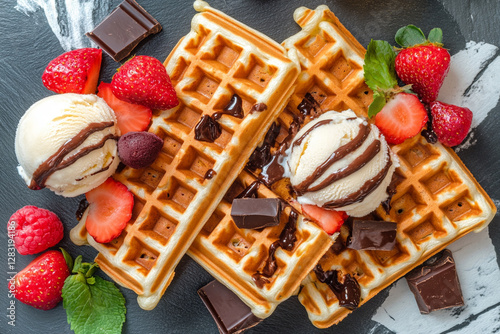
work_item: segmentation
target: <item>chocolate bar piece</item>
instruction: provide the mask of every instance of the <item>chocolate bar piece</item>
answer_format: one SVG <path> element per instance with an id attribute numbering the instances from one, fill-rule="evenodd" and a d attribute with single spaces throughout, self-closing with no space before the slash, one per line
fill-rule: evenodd
<path id="1" fill-rule="evenodd" d="M 254 315 L 248 306 L 241 301 L 238 296 L 222 284 L 215 280 L 198 290 L 198 293 L 202 300 L 216 322 L 220 332 L 224 334 L 239 333 L 260 323 L 262 320 Z"/>
<path id="2" fill-rule="evenodd" d="M 158 21 L 148 13 L 134 0 L 125 0 L 91 32 L 85 34 L 116 61 L 120 61 L 131 53 L 132 50 L 145 38 L 151 34 L 158 33 L 162 28 Z"/>
<path id="3" fill-rule="evenodd" d="M 455 263 L 451 251 L 445 250 L 426 261 L 424 264 L 416 268 L 406 275 L 406 279 L 410 289 L 414 295 L 421 313 L 427 314 L 433 311 L 453 307 L 464 305 L 464 301 L 456 270 Z"/>
<path id="4" fill-rule="evenodd" d="M 394 249 L 396 242 L 396 235 L 397 223 L 392 222 L 369 220 L 359 220 L 355 219 L 352 223 L 351 235 L 348 239 L 347 248 L 358 250 L 383 250 L 388 251 Z"/>
<path id="5" fill-rule="evenodd" d="M 281 203 L 279 199 L 275 198 L 235 198 L 232 204 L 231 215 L 238 228 L 257 229 L 265 227 L 278 225 L 280 221 Z"/>

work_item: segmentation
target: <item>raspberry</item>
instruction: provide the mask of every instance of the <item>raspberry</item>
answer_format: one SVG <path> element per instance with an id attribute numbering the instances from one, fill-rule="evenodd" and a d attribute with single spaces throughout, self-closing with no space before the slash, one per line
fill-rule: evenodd
<path id="1" fill-rule="evenodd" d="M 59 218 L 51 211 L 33 206 L 25 206 L 14 213 L 9 220 L 9 227 L 14 221 L 15 225 L 14 245 L 16 249 L 21 255 L 34 254 L 41 252 L 57 244 L 63 238 L 63 226 Z"/>

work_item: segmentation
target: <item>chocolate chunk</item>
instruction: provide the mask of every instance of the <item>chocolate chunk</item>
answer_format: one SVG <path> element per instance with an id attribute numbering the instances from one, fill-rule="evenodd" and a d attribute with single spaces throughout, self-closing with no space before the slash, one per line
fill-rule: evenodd
<path id="1" fill-rule="evenodd" d="M 421 313 L 427 314 L 433 311 L 453 307 L 464 305 L 464 301 L 456 270 L 455 263 L 451 251 L 446 249 L 428 260 L 422 265 L 414 269 L 405 276 L 410 289 L 414 295 Z"/>
<path id="2" fill-rule="evenodd" d="M 249 159 L 247 166 L 250 170 L 255 170 L 259 168 L 262 168 L 270 162 L 272 158 L 271 149 L 274 145 L 277 137 L 279 134 L 281 126 L 273 122 L 265 137 L 262 145 L 256 148 Z"/>
<path id="3" fill-rule="evenodd" d="M 397 223 L 392 222 L 368 220 L 361 220 L 355 219 L 352 224 L 351 234 L 347 242 L 347 248 L 358 250 L 383 250 L 388 251 L 394 249 L 396 242 L 396 237 Z"/>
<path id="4" fill-rule="evenodd" d="M 215 280 L 198 290 L 198 294 L 216 322 L 220 332 L 224 334 L 236 333 L 240 333 L 247 329 L 255 326 L 263 320 L 254 315 L 248 306 L 241 301 L 238 296 L 231 291 L 222 284 Z"/>
<path id="5" fill-rule="evenodd" d="M 229 103 L 224 107 L 223 112 L 219 112 L 214 114 L 213 115 L 214 120 L 217 120 L 221 118 L 224 114 L 232 116 L 238 118 L 244 118 L 244 114 L 242 106 L 242 100 L 240 96 L 236 94 L 233 94 Z"/>
<path id="6" fill-rule="evenodd" d="M 213 118 L 208 115 L 203 115 L 195 128 L 195 139 L 200 141 L 213 142 L 221 135 L 222 131 L 220 125 Z"/>
<path id="7" fill-rule="evenodd" d="M 356 279 L 347 274 L 344 277 L 344 281 L 342 284 L 338 279 L 338 270 L 328 270 L 325 273 L 319 264 L 315 267 L 314 271 L 318 280 L 322 283 L 327 284 L 336 296 L 339 302 L 339 306 L 344 307 L 350 310 L 356 309 L 359 305 L 361 297 L 360 286 Z"/>
<path id="8" fill-rule="evenodd" d="M 78 221 L 80 221 L 86 209 L 88 208 L 89 204 L 85 197 L 79 203 L 78 209 L 77 210 L 75 214 Z"/>
<path id="9" fill-rule="evenodd" d="M 204 179 L 212 179 L 217 173 L 212 169 L 208 169 L 204 176 Z"/>
<path id="10" fill-rule="evenodd" d="M 275 226 L 279 224 L 281 211 L 281 201 L 276 198 L 237 198 L 232 201 L 231 215 L 238 228 L 257 229 L 269 226 Z"/>
<path id="11" fill-rule="evenodd" d="M 120 61 L 131 53 L 131 52 L 143 39 L 152 34 L 158 33 L 162 28 L 158 21 L 148 13 L 134 0 L 125 0 L 91 32 L 87 33 L 87 36 L 107 53 L 116 61 Z"/>
<path id="12" fill-rule="evenodd" d="M 302 120 L 303 119 L 308 116 L 314 117 L 320 113 L 321 109 L 320 105 L 314 98 L 311 93 L 306 93 L 303 100 L 301 101 L 297 107 L 297 108 L 302 116 Z"/>

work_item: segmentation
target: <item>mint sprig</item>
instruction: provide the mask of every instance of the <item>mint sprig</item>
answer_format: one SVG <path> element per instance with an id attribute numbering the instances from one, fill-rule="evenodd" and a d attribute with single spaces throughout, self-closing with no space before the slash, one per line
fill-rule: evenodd
<path id="1" fill-rule="evenodd" d="M 394 87 L 398 85 L 395 68 L 395 59 L 396 55 L 392 47 L 388 42 L 379 40 L 371 40 L 367 48 L 364 61 L 364 79 L 369 88 L 374 91 L 373 99 L 374 99 L 368 110 L 368 115 L 370 118 L 374 116 L 384 107 Z"/>
<path id="2" fill-rule="evenodd" d="M 73 274 L 66 279 L 62 290 L 63 304 L 67 314 L 67 320 L 75 334 L 91 334 L 104 333 L 108 334 L 121 333 L 126 313 L 125 300 L 122 294 L 115 284 L 93 275 L 98 266 L 96 263 L 82 263 L 82 256 L 78 256 L 73 263 L 71 258 L 67 252 L 62 251 L 68 263 L 68 267 Z M 71 264 L 67 259 L 71 259 Z"/>

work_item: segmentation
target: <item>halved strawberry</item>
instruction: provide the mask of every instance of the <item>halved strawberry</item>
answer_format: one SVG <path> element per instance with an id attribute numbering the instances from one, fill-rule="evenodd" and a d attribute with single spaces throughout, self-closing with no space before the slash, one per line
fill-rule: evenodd
<path id="1" fill-rule="evenodd" d="M 327 233 L 331 235 L 339 231 L 342 225 L 348 216 L 344 211 L 338 211 L 325 209 L 315 205 L 302 205 L 302 210 L 304 214 L 313 220 Z"/>
<path id="2" fill-rule="evenodd" d="M 117 123 L 122 135 L 123 135 L 129 132 L 138 131 L 144 131 L 148 129 L 152 116 L 152 110 L 149 108 L 141 105 L 129 103 L 119 99 L 112 93 L 111 84 L 107 83 L 101 82 L 98 88 L 98 93 L 97 95 L 104 99 L 109 106 L 113 109 L 117 118 Z"/>
<path id="3" fill-rule="evenodd" d="M 407 93 L 398 93 L 391 98 L 385 105 L 380 112 L 377 113 L 375 117 L 375 124 L 380 130 L 385 137 L 388 143 L 393 144 L 398 144 L 403 142 L 407 139 L 417 135 L 421 130 L 428 120 L 428 116 L 424 106 L 415 95 Z"/>
<path id="4" fill-rule="evenodd" d="M 47 66 L 42 76 L 43 83 L 46 88 L 57 93 L 71 93 L 94 94 L 96 90 L 102 58 L 102 50 L 94 48 L 83 48 L 70 51 L 62 54 L 51 61 Z"/>
<path id="5" fill-rule="evenodd" d="M 89 210 L 86 221 L 86 228 L 89 234 L 99 243 L 107 243 L 119 236 L 132 216 L 132 211 L 134 203 L 133 194 L 128 190 L 126 186 L 110 177 L 102 184 L 98 187 L 86 193 L 86 198 L 89 203 Z"/>

